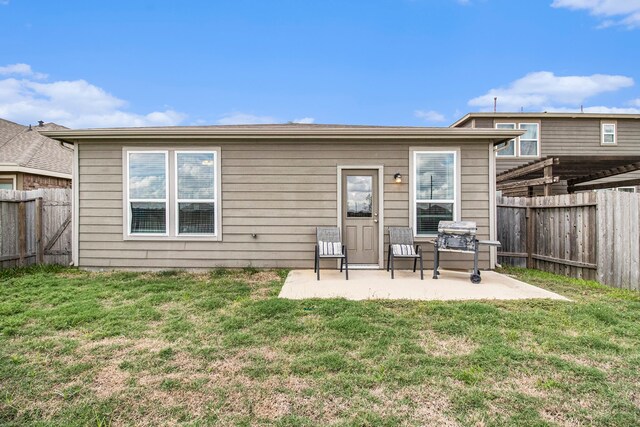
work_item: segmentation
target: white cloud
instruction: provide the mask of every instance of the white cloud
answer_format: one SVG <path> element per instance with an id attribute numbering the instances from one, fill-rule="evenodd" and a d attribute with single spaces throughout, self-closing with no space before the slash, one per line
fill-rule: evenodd
<path id="1" fill-rule="evenodd" d="M 292 123 L 303 124 L 313 124 L 315 121 L 315 119 L 311 117 L 303 117 L 305 118 L 294 119 L 292 122 Z"/>
<path id="2" fill-rule="evenodd" d="M 42 73 L 37 73 L 33 71 L 30 65 L 22 63 L 17 63 L 15 64 L 11 64 L 4 66 L 0 66 L 0 75 L 15 75 L 26 76 L 31 77 L 37 79 L 43 79 L 47 78 L 47 75 Z"/>
<path id="3" fill-rule="evenodd" d="M 442 122 L 447 121 L 443 114 L 433 110 L 426 111 L 422 110 L 414 110 L 414 116 L 421 119 L 425 120 L 427 122 Z"/>
<path id="4" fill-rule="evenodd" d="M 10 0 L 0 0 L 0 5 L 8 5 L 10 1 Z"/>
<path id="5" fill-rule="evenodd" d="M 630 105 L 640 107 L 640 98 L 636 98 L 638 99 L 631 100 L 629 103 Z"/>
<path id="6" fill-rule="evenodd" d="M 575 113 L 580 112 L 589 113 L 612 114 L 640 114 L 640 109 L 638 108 L 626 107 L 628 108 L 618 107 L 594 106 L 585 107 L 581 110 L 577 108 L 553 107 L 545 108 L 545 111 L 550 112 L 570 112 Z"/>
<path id="7" fill-rule="evenodd" d="M 592 15 L 604 19 L 600 27 L 603 28 L 615 25 L 621 25 L 630 28 L 640 28 L 640 0 L 554 0 L 551 6 L 557 8 L 565 8 L 573 10 L 586 10 Z"/>
<path id="8" fill-rule="evenodd" d="M 545 110 L 555 105 L 560 107 L 575 108 L 582 104 L 589 98 L 603 93 L 612 92 L 635 85 L 633 79 L 625 76 L 597 74 L 586 76 L 556 76 L 552 72 L 543 71 L 530 73 L 504 87 L 491 89 L 486 94 L 469 100 L 468 105 L 490 111 L 493 107 L 494 97 L 497 97 L 498 109 L 502 111 L 518 111 L 522 107 L 526 109 L 541 109 Z"/>
<path id="9" fill-rule="evenodd" d="M 127 102 L 110 94 L 103 89 L 83 80 L 44 82 L 35 80 L 47 77 L 33 72 L 28 64 L 14 64 L 0 68 L 0 74 L 23 75 L 20 79 L 12 77 L 0 79 L 0 117 L 20 123 L 34 123 L 38 120 L 51 121 L 72 128 L 96 127 L 167 126 L 180 124 L 187 116 L 171 109 L 143 114 L 139 114 L 125 111 Z"/>
<path id="10" fill-rule="evenodd" d="M 224 114 L 222 118 L 215 122 L 220 125 L 231 125 L 254 124 L 271 124 L 280 122 L 276 118 L 269 116 L 261 116 L 250 114 L 238 112 L 231 113 Z"/>

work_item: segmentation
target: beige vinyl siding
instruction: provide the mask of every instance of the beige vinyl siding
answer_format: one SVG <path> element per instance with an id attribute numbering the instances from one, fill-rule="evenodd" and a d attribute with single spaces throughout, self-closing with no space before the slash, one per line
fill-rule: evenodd
<path id="1" fill-rule="evenodd" d="M 142 268 L 147 269 L 237 267 L 276 267 L 313 268 L 315 226 L 333 226 L 337 224 L 337 165 L 384 165 L 384 226 L 409 226 L 409 176 L 409 147 L 449 146 L 461 149 L 461 201 L 462 219 L 477 221 L 479 229 L 479 238 L 489 238 L 489 156 L 488 143 L 447 141 L 373 142 L 308 143 L 278 142 L 261 143 L 241 142 L 225 143 L 217 141 L 210 146 L 221 147 L 221 165 L 222 241 L 165 241 L 123 241 L 123 195 L 122 146 L 144 146 L 159 148 L 180 148 L 180 143 L 159 144 L 87 142 L 79 144 L 79 266 L 87 268 Z M 472 256 L 445 253 L 443 264 L 445 268 L 469 269 Z M 432 262 L 432 246 L 423 243 L 427 265 Z M 481 267 L 488 267 L 489 252 L 485 250 L 480 255 Z M 403 175 L 403 184 L 394 183 L 393 176 L 397 171 Z M 190 148 L 208 145 L 188 143 Z M 385 248 L 388 240 L 385 232 Z"/>

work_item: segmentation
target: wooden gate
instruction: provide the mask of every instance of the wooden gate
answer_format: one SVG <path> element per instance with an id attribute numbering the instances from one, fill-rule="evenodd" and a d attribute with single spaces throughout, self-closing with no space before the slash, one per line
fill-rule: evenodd
<path id="1" fill-rule="evenodd" d="M 0 267 L 7 267 L 22 266 L 34 264 L 58 264 L 67 265 L 71 263 L 72 243 L 72 234 L 71 189 L 43 189 L 30 191 L 0 190 Z"/>

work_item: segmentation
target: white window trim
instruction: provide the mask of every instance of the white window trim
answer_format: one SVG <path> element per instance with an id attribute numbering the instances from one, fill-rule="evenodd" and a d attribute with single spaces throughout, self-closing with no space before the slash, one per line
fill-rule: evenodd
<path id="1" fill-rule="evenodd" d="M 523 139 L 521 135 L 517 139 L 517 152 L 519 157 L 526 158 L 536 158 L 540 157 L 541 144 L 540 139 L 541 141 L 540 134 L 540 124 L 535 122 L 522 122 L 518 124 L 518 129 L 522 130 L 522 125 L 535 125 L 537 128 L 537 139 Z M 523 155 L 521 152 L 521 145 L 522 141 L 536 141 L 536 155 Z"/>
<path id="2" fill-rule="evenodd" d="M 174 145 L 166 148 L 131 146 L 122 146 L 123 170 L 123 199 L 125 206 L 123 210 L 123 240 L 142 241 L 222 241 L 222 213 L 221 190 L 221 150 L 219 146 L 203 146 L 181 147 Z M 177 175 L 175 156 L 171 154 L 176 151 L 183 152 L 215 152 L 216 179 L 215 183 L 216 207 L 216 235 L 205 235 L 185 234 L 177 235 L 176 230 L 177 216 L 175 211 L 171 208 L 172 204 L 177 207 L 176 197 Z M 128 154 L 136 152 L 146 153 L 155 152 L 167 153 L 167 183 L 167 234 L 130 233 L 130 220 L 131 216 L 128 184 L 129 174 Z M 175 186 L 170 184 L 175 181 Z"/>
<path id="3" fill-rule="evenodd" d="M 127 237 L 165 237 L 169 236 L 169 201 L 170 197 L 169 190 L 169 154 L 168 150 L 126 150 L 125 163 L 126 179 L 125 178 L 126 191 L 126 205 L 127 217 L 125 223 Z M 129 166 L 130 154 L 164 154 L 165 158 L 165 199 L 134 199 L 130 197 L 130 191 L 129 180 L 130 182 Z M 131 223 L 132 219 L 131 204 L 136 202 L 145 203 L 165 203 L 165 233 L 131 233 Z"/>
<path id="4" fill-rule="evenodd" d="M 601 145 L 606 146 L 610 146 L 617 145 L 617 123 L 613 122 L 601 122 Z M 613 142 L 605 142 L 605 134 L 612 134 L 610 133 L 605 133 L 604 130 L 605 126 L 613 126 Z"/>
<path id="5" fill-rule="evenodd" d="M 218 234 L 218 230 L 219 226 L 218 221 L 218 172 L 218 151 L 214 150 L 174 150 L 174 165 L 175 169 L 174 178 L 174 213 L 175 217 L 174 226 L 175 226 L 174 231 L 176 237 L 193 237 L 216 238 Z M 179 199 L 178 196 L 178 155 L 183 153 L 208 154 L 213 154 L 214 158 L 214 175 L 215 184 L 214 187 L 214 199 Z M 214 229 L 214 234 L 184 233 L 179 233 L 179 203 L 213 203 L 215 208 Z"/>
<path id="6" fill-rule="evenodd" d="M 510 139 L 509 143 L 513 143 L 513 154 L 507 154 L 509 155 L 501 154 L 499 153 L 503 150 L 500 150 L 496 152 L 496 157 L 503 158 L 516 158 L 517 156 L 517 149 L 518 147 L 517 138 L 515 138 L 511 140 Z M 510 122 L 499 122 L 494 125 L 497 130 L 499 125 L 511 125 L 513 126 L 513 130 L 517 130 L 518 126 L 516 123 Z"/>
<path id="7" fill-rule="evenodd" d="M 437 233 L 425 234 L 417 234 L 417 203 L 452 203 L 450 199 L 445 200 L 443 199 L 422 201 L 416 200 L 416 187 L 417 181 L 415 168 L 417 163 L 416 159 L 418 154 L 423 153 L 450 153 L 454 154 L 454 178 L 453 221 L 458 221 L 461 216 L 461 205 L 460 201 L 461 193 L 461 188 L 460 147 L 410 147 L 410 173 L 411 177 L 410 186 L 410 202 L 412 206 L 410 206 L 410 227 L 412 228 L 414 237 L 418 240 L 425 239 L 437 236 Z"/>
<path id="8" fill-rule="evenodd" d="M 12 181 L 12 190 L 16 190 L 17 188 L 17 179 L 16 175 L 0 175 L 0 179 L 11 179 Z"/>

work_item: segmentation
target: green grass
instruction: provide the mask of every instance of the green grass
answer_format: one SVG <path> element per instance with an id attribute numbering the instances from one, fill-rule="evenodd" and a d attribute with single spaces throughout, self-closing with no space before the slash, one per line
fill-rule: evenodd
<path id="1" fill-rule="evenodd" d="M 287 271 L 236 270 L 216 269 L 207 274 L 190 274 L 180 270 L 155 273 L 91 273 L 67 268 L 45 267 L 0 271 L 0 426 L 37 425 L 93 426 L 182 424 L 187 425 L 366 426 L 427 425 L 542 426 L 555 425 L 640 426 L 640 294 L 530 270 L 510 269 L 502 272 L 572 298 L 573 302 L 543 300 L 484 302 L 435 302 L 316 300 L 294 301 L 277 299 Z"/>

